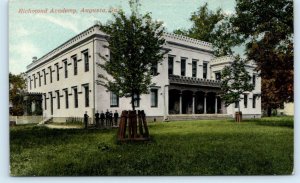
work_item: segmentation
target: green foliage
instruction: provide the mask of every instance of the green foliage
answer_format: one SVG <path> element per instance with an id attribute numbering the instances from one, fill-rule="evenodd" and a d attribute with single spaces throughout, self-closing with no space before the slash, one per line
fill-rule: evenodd
<path id="1" fill-rule="evenodd" d="M 293 0 L 278 0 L 274 1 L 264 0 L 257 1 L 237 0 L 236 9 L 236 14 L 232 18 L 232 24 L 235 28 L 235 32 L 245 39 L 246 47 L 246 52 L 249 59 L 254 59 L 258 66 L 257 69 L 261 71 L 262 85 L 262 103 L 264 108 L 277 108 L 282 102 L 292 102 L 294 98 L 294 91 L 293 66 L 294 62 L 293 41 L 294 30 L 293 19 Z"/>
<path id="2" fill-rule="evenodd" d="M 208 4 L 206 3 L 202 6 L 200 6 L 196 12 L 193 12 L 189 20 L 193 23 L 192 27 L 188 30 L 182 29 L 178 29 L 173 32 L 177 34 L 183 35 L 200 40 L 210 42 L 213 44 L 214 50 L 214 54 L 217 56 L 232 55 L 232 47 L 242 43 L 242 40 L 237 34 L 233 33 L 232 28 L 233 28 L 230 20 L 230 16 L 223 13 L 220 8 L 215 11 L 208 10 Z"/>
<path id="3" fill-rule="evenodd" d="M 151 83 L 151 67 L 161 62 L 164 54 L 162 47 L 165 42 L 166 41 L 162 38 L 164 29 L 162 26 L 162 22 L 153 21 L 149 13 L 144 15 L 140 15 L 137 10 L 139 5 L 131 1 L 130 5 L 132 9 L 132 13 L 128 18 L 123 11 L 120 11 L 114 15 L 114 20 L 109 22 L 105 25 L 101 25 L 100 29 L 108 35 L 107 40 L 109 44 L 107 48 L 110 50 L 110 57 L 101 56 L 106 62 L 98 65 L 102 68 L 114 79 L 107 78 L 103 74 L 99 74 L 100 79 L 99 84 L 103 85 L 109 90 L 121 97 L 131 97 L 131 104 L 134 111 L 134 95 L 140 96 L 142 94 L 148 93 L 149 86 L 154 83 Z"/>
<path id="4" fill-rule="evenodd" d="M 206 3 L 202 6 L 200 6 L 196 12 L 193 12 L 189 20 L 193 23 L 192 27 L 188 30 L 179 29 L 174 31 L 174 33 L 179 34 L 181 34 L 187 36 L 204 41 L 211 42 L 211 34 L 214 28 L 216 23 L 217 23 L 224 18 L 224 16 L 221 9 L 216 10 L 216 12 L 210 11 L 208 9 L 208 4 Z"/>
<path id="5" fill-rule="evenodd" d="M 234 31 L 236 29 L 235 28 L 232 24 L 232 19 L 231 17 L 227 15 L 228 16 L 224 16 L 224 18 L 216 24 L 215 23 L 215 27 L 211 33 L 211 38 L 210 42 L 211 42 L 214 48 L 214 55 L 217 56 L 221 56 L 232 55 L 234 54 L 233 50 L 232 50 L 234 46 L 241 45 L 244 41 L 240 35 Z"/>
<path id="6" fill-rule="evenodd" d="M 196 13 L 195 11 L 190 19 L 193 23 L 192 29 L 186 30 L 177 30 L 173 32 L 206 41 L 212 42 L 216 56 L 231 55 L 233 46 L 246 45 L 245 54 L 248 60 L 254 60 L 257 65 L 256 70 L 260 71 L 262 82 L 262 104 L 263 108 L 277 108 L 284 102 L 292 102 L 294 99 L 294 76 L 293 67 L 294 63 L 293 38 L 294 34 L 293 15 L 293 0 L 262 0 L 258 1 L 238 0 L 236 2 L 235 14 L 229 15 L 222 14 L 220 9 L 215 12 L 209 11 L 206 4 L 200 7 Z"/>
<path id="7" fill-rule="evenodd" d="M 221 78 L 222 78 L 221 87 L 222 92 L 221 97 L 225 104 L 227 106 L 233 103 L 238 102 L 241 100 L 240 96 L 246 91 L 251 92 L 254 88 L 253 84 L 251 82 L 251 77 L 248 73 L 245 67 L 245 61 L 244 61 L 238 57 L 237 56 L 230 66 L 225 66 L 223 70 L 222 69 Z"/>
<path id="8" fill-rule="evenodd" d="M 9 73 L 9 100 L 12 105 L 12 108 L 10 108 L 10 114 L 20 116 L 18 115 L 23 115 L 24 111 L 24 105 L 23 107 L 24 97 L 24 91 L 26 88 L 26 82 L 24 78 L 23 79 L 22 74 L 16 75 Z"/>
<path id="9" fill-rule="evenodd" d="M 294 134 L 292 128 L 278 125 L 267 125 L 271 123 L 280 123 L 282 118 L 265 118 L 249 120 L 238 125 L 231 120 L 207 120 L 148 124 L 152 135 L 152 142 L 140 144 L 125 144 L 117 145 L 115 140 L 117 129 L 103 130 L 61 129 L 49 129 L 45 127 L 29 126 L 18 126 L 10 128 L 10 162 L 11 174 L 15 176 L 112 176 L 120 175 L 122 176 L 139 175 L 244 175 L 282 175 L 291 174 L 293 170 L 293 138 Z M 283 119 L 293 123 L 293 118 Z"/>

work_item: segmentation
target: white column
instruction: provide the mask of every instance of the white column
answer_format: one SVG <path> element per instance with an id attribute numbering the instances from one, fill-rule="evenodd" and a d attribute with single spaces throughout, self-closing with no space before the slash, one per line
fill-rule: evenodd
<path id="1" fill-rule="evenodd" d="M 178 99 L 180 99 L 179 104 L 180 115 L 181 113 L 182 115 L 182 92 L 180 92 L 179 95 L 180 98 Z"/>
<path id="2" fill-rule="evenodd" d="M 164 86 L 163 95 L 164 109 L 164 119 L 162 120 L 166 121 L 167 119 L 167 113 L 169 113 L 169 109 L 168 109 L 166 104 L 168 104 L 168 102 L 166 102 L 168 96 L 166 96 L 166 91 L 168 91 L 168 85 L 166 85 Z"/>
<path id="3" fill-rule="evenodd" d="M 215 97 L 215 114 L 219 113 L 217 111 L 218 102 L 217 104 L 217 94 Z"/>
<path id="4" fill-rule="evenodd" d="M 206 114 L 207 113 L 206 108 L 206 98 L 207 94 L 205 92 L 204 94 L 204 114 Z"/>
<path id="5" fill-rule="evenodd" d="M 36 101 L 34 99 L 31 104 L 31 111 L 33 114 L 36 110 Z"/>
<path id="6" fill-rule="evenodd" d="M 193 94 L 192 98 L 193 96 L 192 101 L 192 114 L 195 114 L 195 94 L 193 92 Z"/>

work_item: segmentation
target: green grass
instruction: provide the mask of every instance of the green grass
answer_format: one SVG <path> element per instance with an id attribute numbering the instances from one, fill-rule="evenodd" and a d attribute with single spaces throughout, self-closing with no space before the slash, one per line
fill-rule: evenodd
<path id="1" fill-rule="evenodd" d="M 282 175 L 291 174 L 293 170 L 293 117 L 267 118 L 250 120 L 237 124 L 232 121 L 210 120 L 157 123 L 149 124 L 149 130 L 152 138 L 151 142 L 121 144 L 116 144 L 116 137 L 117 129 L 101 130 L 66 129 L 51 129 L 30 125 L 14 127 L 10 129 L 11 174 L 15 176 L 42 176 L 107 175 L 275 175 Z"/>

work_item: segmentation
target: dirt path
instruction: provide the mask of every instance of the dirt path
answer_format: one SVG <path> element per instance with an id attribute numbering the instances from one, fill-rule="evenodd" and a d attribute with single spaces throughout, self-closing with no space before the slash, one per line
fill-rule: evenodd
<path id="1" fill-rule="evenodd" d="M 67 125 L 59 125 L 49 124 L 45 124 L 46 127 L 56 129 L 79 129 L 83 127 L 77 126 L 73 125 L 75 126 Z"/>

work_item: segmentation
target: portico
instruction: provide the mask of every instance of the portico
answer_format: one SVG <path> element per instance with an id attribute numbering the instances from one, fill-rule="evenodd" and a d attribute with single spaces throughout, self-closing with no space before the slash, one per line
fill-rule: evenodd
<path id="1" fill-rule="evenodd" d="M 192 78 L 190 77 L 186 77 L 170 75 L 169 78 L 170 82 L 169 91 L 169 115 L 178 114 L 221 114 L 225 112 L 224 109 L 225 108 L 221 100 L 219 95 L 220 91 L 220 83 L 213 80 Z"/>

